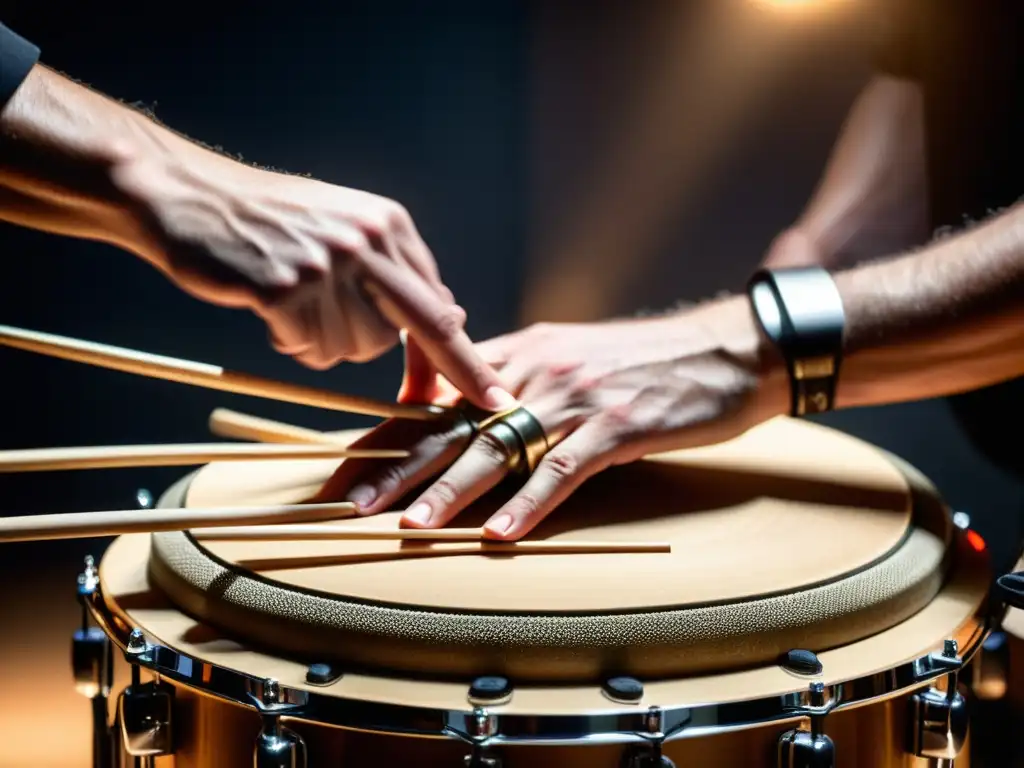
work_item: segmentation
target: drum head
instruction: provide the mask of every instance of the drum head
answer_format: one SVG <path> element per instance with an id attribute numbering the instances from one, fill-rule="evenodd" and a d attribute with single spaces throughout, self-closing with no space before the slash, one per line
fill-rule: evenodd
<path id="1" fill-rule="evenodd" d="M 358 668 L 453 678 L 495 673 L 533 682 L 597 681 L 610 674 L 628 674 L 647 679 L 732 670 L 771 662 L 793 647 L 818 651 L 845 645 L 894 626 L 927 605 L 941 587 L 948 563 L 950 523 L 936 492 L 922 478 L 875 448 L 837 431 L 782 417 L 762 425 L 725 444 L 659 455 L 600 474 L 562 505 L 530 539 L 669 541 L 672 553 L 490 556 L 474 542 L 415 544 L 386 541 L 197 542 L 184 532 L 153 534 L 149 577 L 181 610 L 247 644 L 279 653 Z M 336 461 L 213 463 L 181 482 L 161 502 L 192 507 L 300 502 L 311 498 L 335 470 Z M 479 525 L 511 491 L 503 488 L 459 516 L 456 525 Z M 397 525 L 398 512 L 354 521 L 351 525 Z"/>

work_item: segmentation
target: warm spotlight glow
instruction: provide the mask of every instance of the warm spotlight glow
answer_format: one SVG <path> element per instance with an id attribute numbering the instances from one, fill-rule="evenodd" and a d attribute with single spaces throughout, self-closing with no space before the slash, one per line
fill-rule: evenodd
<path id="1" fill-rule="evenodd" d="M 756 5 L 773 10 L 791 10 L 816 9 L 839 4 L 843 2 L 848 2 L 851 0 L 752 0 Z"/>

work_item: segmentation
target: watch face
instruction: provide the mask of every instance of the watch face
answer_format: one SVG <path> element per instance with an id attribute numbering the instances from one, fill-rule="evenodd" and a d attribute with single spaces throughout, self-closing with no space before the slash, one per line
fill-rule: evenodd
<path id="1" fill-rule="evenodd" d="M 753 285 L 750 291 L 751 301 L 767 335 L 774 341 L 778 341 L 782 334 L 782 320 L 778 305 L 772 287 L 764 280 Z"/>

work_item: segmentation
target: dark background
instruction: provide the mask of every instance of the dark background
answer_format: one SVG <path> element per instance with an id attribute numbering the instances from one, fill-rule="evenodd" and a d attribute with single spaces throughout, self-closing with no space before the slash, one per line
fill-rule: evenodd
<path id="1" fill-rule="evenodd" d="M 293 2 L 272 5 L 0 2 L 0 19 L 41 46 L 45 62 L 117 98 L 153 105 L 158 118 L 179 131 L 257 162 L 394 197 L 408 206 L 469 318 L 469 333 L 478 340 L 539 320 L 596 319 L 739 289 L 774 235 L 793 220 L 812 190 L 847 109 L 867 76 L 872 3 L 849 0 L 803 18 L 764 11 L 748 0 L 668 2 Z M 392 398 L 402 375 L 400 354 L 316 374 L 272 352 L 257 318 L 198 303 L 132 255 L 110 248 L 0 225 L 0 322 L 206 362 L 280 379 Z M 2 448 L 208 440 L 206 416 L 221 405 L 322 429 L 370 424 L 365 419 L 215 393 L 0 349 L 4 402 Z M 106 539 L 4 546 L 0 550 L 1 673 L 8 685 L 0 710 L 0 741 L 22 745 L 25 765 L 86 765 L 86 704 L 71 691 L 67 648 L 74 625 L 74 579 L 85 553 L 102 554 Z M 943 401 L 835 413 L 823 420 L 908 458 L 932 479 L 955 508 L 966 510 L 1003 563 L 1016 553 L 1022 488 L 986 461 L 966 440 Z M 133 507 L 139 487 L 160 493 L 183 469 L 0 475 L 0 509 L 7 515 Z M 59 758 L 49 732 L 57 711 L 77 757 Z"/>

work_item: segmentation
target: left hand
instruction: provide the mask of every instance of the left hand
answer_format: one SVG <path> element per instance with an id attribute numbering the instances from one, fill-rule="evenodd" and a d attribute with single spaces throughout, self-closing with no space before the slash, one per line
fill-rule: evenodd
<path id="1" fill-rule="evenodd" d="M 653 453 L 728 440 L 767 418 L 787 412 L 788 396 L 785 371 L 768 340 L 762 335 L 745 296 L 708 303 L 673 316 L 592 324 L 541 324 L 477 345 L 484 359 L 497 368 L 508 389 L 539 419 L 553 446 L 513 499 L 501 506 L 485 524 L 485 535 L 492 539 L 517 540 L 529 532 L 588 478 L 609 466 L 631 462 Z M 411 456 L 381 469 L 379 463 L 346 461 L 320 494 L 326 498 L 344 497 L 359 504 L 362 514 L 376 514 L 448 466 L 447 470 L 410 505 L 401 521 L 409 527 L 434 528 L 443 526 L 506 477 L 505 455 L 484 432 L 466 448 L 468 436 L 429 423 L 388 421 L 355 442 L 358 447 L 408 448 Z M 438 377 L 412 341 L 406 341 L 407 371 L 401 399 L 408 401 L 452 401 L 458 394 Z"/>

